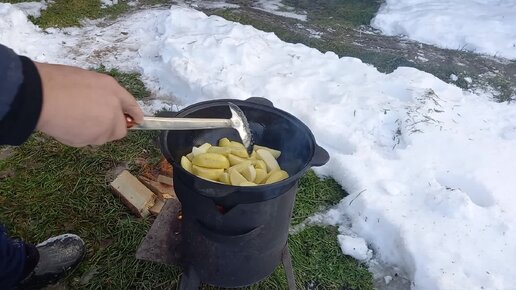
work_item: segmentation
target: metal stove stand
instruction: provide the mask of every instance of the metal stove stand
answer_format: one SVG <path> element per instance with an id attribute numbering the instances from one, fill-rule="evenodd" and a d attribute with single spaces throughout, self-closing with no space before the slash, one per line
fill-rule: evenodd
<path id="1" fill-rule="evenodd" d="M 170 265 L 181 266 L 181 242 L 182 238 L 181 233 L 182 224 L 181 219 L 181 203 L 176 199 L 169 199 L 154 222 L 151 228 L 142 242 L 136 253 L 136 258 L 142 260 Z M 283 250 L 282 261 L 288 283 L 289 290 L 295 290 L 296 286 L 291 257 L 289 251 L 287 244 Z M 201 282 L 193 269 L 184 269 L 184 271 L 179 288 L 181 290 L 192 290 L 197 289 Z"/>

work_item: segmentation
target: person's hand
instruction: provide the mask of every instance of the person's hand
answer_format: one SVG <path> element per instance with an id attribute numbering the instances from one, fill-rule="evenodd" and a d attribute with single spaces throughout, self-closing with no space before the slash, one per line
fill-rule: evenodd
<path id="1" fill-rule="evenodd" d="M 47 64 L 35 62 L 41 78 L 43 90 L 43 105 L 40 117 L 37 125 L 37 129 L 53 137 L 57 140 L 67 145 L 78 147 L 89 145 L 99 145 L 122 138 L 127 134 L 125 113 L 131 116 L 137 124 L 143 121 L 143 112 L 132 95 L 119 85 L 115 79 L 107 75 L 69 66 Z"/>

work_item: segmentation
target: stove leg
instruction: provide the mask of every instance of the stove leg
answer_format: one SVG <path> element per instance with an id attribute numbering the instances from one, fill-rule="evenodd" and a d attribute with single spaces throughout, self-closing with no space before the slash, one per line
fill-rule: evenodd
<path id="1" fill-rule="evenodd" d="M 184 271 L 183 272 L 180 283 L 179 290 L 197 290 L 200 286 L 201 282 L 199 277 L 197 273 L 194 269 L 189 267 Z"/>
<path id="2" fill-rule="evenodd" d="M 287 244 L 284 249 L 282 255 L 282 263 L 286 274 L 288 285 L 288 289 L 291 290 L 296 290 L 296 286 L 294 273 L 292 263 L 291 256 L 289 251 L 288 244 Z"/>

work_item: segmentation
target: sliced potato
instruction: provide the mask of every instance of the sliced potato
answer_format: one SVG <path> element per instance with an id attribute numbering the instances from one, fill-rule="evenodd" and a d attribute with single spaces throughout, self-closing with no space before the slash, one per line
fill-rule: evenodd
<path id="1" fill-rule="evenodd" d="M 200 154 L 206 153 L 207 151 L 211 146 L 211 144 L 207 143 L 205 143 L 198 147 L 193 147 L 192 152 L 194 156 L 194 157 Z"/>
<path id="2" fill-rule="evenodd" d="M 222 168 L 222 169 L 229 168 L 230 164 L 229 160 L 224 155 L 213 153 L 202 153 L 204 154 L 199 154 L 195 156 L 192 162 L 193 165 L 196 165 L 201 167 L 217 169 Z"/>
<path id="3" fill-rule="evenodd" d="M 252 163 L 254 164 L 256 169 L 262 169 L 266 171 L 267 173 L 267 167 L 264 161 L 262 160 L 256 160 Z"/>
<path id="4" fill-rule="evenodd" d="M 181 166 L 186 170 L 191 173 L 192 173 L 192 164 L 190 160 L 185 156 L 182 156 L 181 161 Z"/>
<path id="5" fill-rule="evenodd" d="M 229 147 L 211 146 L 207 151 L 207 153 L 214 153 L 226 155 L 226 156 L 232 152 L 232 149 Z"/>
<path id="6" fill-rule="evenodd" d="M 252 154 L 248 154 L 243 144 L 236 141 L 232 141 L 227 138 L 223 138 L 218 141 L 218 146 L 213 146 L 208 143 L 205 143 L 197 147 L 193 147 L 192 151 L 181 158 L 181 166 L 186 170 L 202 178 L 219 183 L 240 186 L 255 186 L 261 184 L 269 184 L 283 180 L 289 177 L 287 172 L 281 169 L 276 159 L 281 155 L 281 151 L 259 145 L 255 145 Z"/>
<path id="7" fill-rule="evenodd" d="M 254 145 L 253 148 L 253 150 L 263 149 L 268 151 L 272 154 L 275 159 L 279 158 L 280 154 L 281 156 L 281 151 L 270 148 L 263 146 L 258 145 Z"/>
<path id="8" fill-rule="evenodd" d="M 229 174 L 231 185 L 239 186 L 242 183 L 247 181 L 244 176 L 243 176 L 236 170 L 229 170 Z"/>
<path id="9" fill-rule="evenodd" d="M 227 138 L 223 138 L 219 140 L 218 145 L 218 146 L 223 147 L 231 147 L 231 141 Z"/>
<path id="10" fill-rule="evenodd" d="M 228 170 L 238 170 L 236 171 L 241 172 L 246 168 L 252 164 L 250 160 L 244 160 L 244 161 L 240 163 L 230 167 Z"/>
<path id="11" fill-rule="evenodd" d="M 286 171 L 282 170 L 279 170 L 272 172 L 265 182 L 265 184 L 270 184 L 281 181 L 289 177 L 288 173 Z"/>
<path id="12" fill-rule="evenodd" d="M 257 152 L 258 159 L 259 158 L 265 162 L 268 172 L 269 172 L 281 169 L 280 168 L 279 164 L 270 152 L 264 149 L 258 149 Z"/>
<path id="13" fill-rule="evenodd" d="M 275 172 L 280 170 L 282 169 L 277 169 L 279 170 L 273 170 L 275 171 L 268 172 L 265 178 L 262 183 L 266 183 L 264 182 Z"/>
<path id="14" fill-rule="evenodd" d="M 247 152 L 245 148 L 244 149 L 240 148 L 231 148 L 231 154 L 235 155 L 242 158 L 249 158 L 249 154 Z"/>
<path id="15" fill-rule="evenodd" d="M 267 173 L 265 169 L 256 169 L 256 176 L 254 182 L 258 184 L 259 184 L 265 181 L 266 177 L 267 177 Z"/>
<path id="16" fill-rule="evenodd" d="M 245 146 L 241 143 L 236 141 L 230 141 L 231 147 L 243 149 L 245 150 Z"/>
<path id="17" fill-rule="evenodd" d="M 198 176 L 207 179 L 215 181 L 219 180 L 220 176 L 223 174 L 224 170 L 223 168 L 218 169 L 206 168 L 194 165 L 193 164 L 192 169 L 193 173 Z"/>
<path id="18" fill-rule="evenodd" d="M 187 157 L 189 161 L 192 161 L 194 156 L 192 152 L 191 152 L 185 156 Z"/>
<path id="19" fill-rule="evenodd" d="M 257 186 L 257 184 L 253 182 L 247 181 L 243 182 L 238 186 Z"/>
<path id="20" fill-rule="evenodd" d="M 243 162 L 248 161 L 247 159 L 239 157 L 235 155 L 229 153 L 228 158 L 231 166 L 233 166 L 237 164 L 239 164 Z"/>
<path id="21" fill-rule="evenodd" d="M 248 166 L 242 170 L 241 174 L 249 181 L 252 182 L 254 182 L 256 177 L 256 170 L 253 165 L 250 165 Z"/>
<path id="22" fill-rule="evenodd" d="M 225 184 L 231 184 L 230 181 L 229 174 L 227 172 L 223 172 L 220 177 L 219 180 L 221 182 Z"/>

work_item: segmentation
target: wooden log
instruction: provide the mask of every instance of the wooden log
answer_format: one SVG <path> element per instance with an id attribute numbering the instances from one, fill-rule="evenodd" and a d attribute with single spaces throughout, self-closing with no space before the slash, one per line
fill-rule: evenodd
<path id="1" fill-rule="evenodd" d="M 139 176 L 138 179 L 145 185 L 155 194 L 156 194 L 159 199 L 164 200 L 174 198 L 176 198 L 176 195 L 173 186 L 156 181 L 148 178 L 144 176 Z"/>
<path id="2" fill-rule="evenodd" d="M 157 179 L 157 181 L 162 183 L 165 184 L 172 186 L 173 186 L 173 181 L 172 177 L 165 176 L 163 175 L 159 175 Z"/>
<path id="3" fill-rule="evenodd" d="M 110 184 L 111 188 L 113 191 L 131 211 L 133 213 L 139 217 L 146 217 L 149 213 L 149 209 L 155 204 L 156 195 L 134 176 L 126 170 L 123 170 Z"/>
<path id="4" fill-rule="evenodd" d="M 156 216 L 160 213 L 162 209 L 165 204 L 165 201 L 158 199 L 156 199 L 156 201 L 153 207 L 150 208 L 149 211 L 152 215 Z"/>

